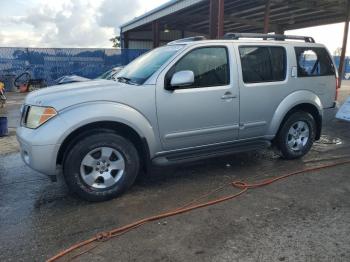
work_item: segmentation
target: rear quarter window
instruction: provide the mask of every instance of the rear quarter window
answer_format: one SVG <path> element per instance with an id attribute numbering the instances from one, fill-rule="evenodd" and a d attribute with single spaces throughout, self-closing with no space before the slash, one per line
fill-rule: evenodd
<path id="1" fill-rule="evenodd" d="M 335 68 L 331 58 L 325 48 L 317 47 L 312 48 L 308 47 L 295 47 L 295 51 L 297 63 L 298 71 L 298 77 L 307 77 L 328 76 L 335 75 Z"/>

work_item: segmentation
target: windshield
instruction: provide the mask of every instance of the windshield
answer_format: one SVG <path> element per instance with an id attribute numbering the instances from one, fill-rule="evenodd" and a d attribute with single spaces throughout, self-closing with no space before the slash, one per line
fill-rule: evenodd
<path id="1" fill-rule="evenodd" d="M 118 80 L 120 81 L 127 82 L 135 84 L 142 84 L 151 76 L 165 63 L 180 50 L 183 48 L 183 45 L 175 45 L 171 46 L 166 46 L 155 49 L 141 56 L 125 67 L 118 75 Z"/>
<path id="2" fill-rule="evenodd" d="M 120 67 L 115 67 L 109 70 L 98 77 L 95 79 L 104 79 L 109 80 L 113 79 L 114 76 L 118 73 L 125 67 L 122 66 L 118 66 Z"/>
<path id="3" fill-rule="evenodd" d="M 109 70 L 98 77 L 95 79 L 108 79 L 109 77 L 113 72 L 112 68 L 111 70 Z"/>

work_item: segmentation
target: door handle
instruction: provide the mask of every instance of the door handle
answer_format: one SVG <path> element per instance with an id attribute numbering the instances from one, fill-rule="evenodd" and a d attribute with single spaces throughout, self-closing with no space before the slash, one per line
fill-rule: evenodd
<path id="1" fill-rule="evenodd" d="M 235 95 L 230 92 L 226 92 L 221 98 L 223 100 L 227 100 L 231 99 L 236 98 L 236 95 Z"/>

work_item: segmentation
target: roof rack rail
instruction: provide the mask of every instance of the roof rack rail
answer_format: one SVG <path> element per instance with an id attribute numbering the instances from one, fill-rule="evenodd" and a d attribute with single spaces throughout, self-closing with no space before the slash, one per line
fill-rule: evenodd
<path id="1" fill-rule="evenodd" d="M 184 38 L 173 41 L 168 43 L 168 45 L 173 44 L 184 43 L 188 42 L 199 41 L 206 40 L 206 37 L 202 36 L 194 36 L 192 37 Z"/>
<path id="2" fill-rule="evenodd" d="M 280 40 L 280 41 L 289 39 L 296 40 L 302 40 L 308 43 L 315 43 L 315 42 L 314 38 L 305 36 L 284 35 L 278 34 L 270 34 L 250 33 L 227 33 L 226 35 L 225 33 L 224 39 L 232 39 L 237 40 L 240 38 L 263 38 L 264 40 L 269 39 Z"/>

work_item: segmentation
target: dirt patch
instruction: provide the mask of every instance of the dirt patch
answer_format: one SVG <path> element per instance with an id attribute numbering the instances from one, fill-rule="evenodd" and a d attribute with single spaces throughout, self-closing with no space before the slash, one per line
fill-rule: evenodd
<path id="1" fill-rule="evenodd" d="M 9 135 L 4 137 L 0 137 L 0 155 L 13 153 L 18 152 L 19 152 L 19 144 L 16 138 L 14 129 L 10 129 L 9 131 Z"/>

